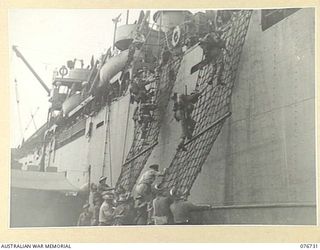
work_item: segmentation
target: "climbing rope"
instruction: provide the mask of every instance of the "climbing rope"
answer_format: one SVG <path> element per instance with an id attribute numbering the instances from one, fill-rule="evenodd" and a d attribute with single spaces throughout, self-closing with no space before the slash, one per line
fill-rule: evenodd
<path id="1" fill-rule="evenodd" d="M 124 162 L 125 148 L 126 150 L 127 138 L 128 126 L 129 120 L 130 108 L 131 104 L 129 101 L 128 105 L 127 114 L 126 121 L 126 125 L 125 134 L 123 148 L 121 161 L 122 165 Z"/>
<path id="2" fill-rule="evenodd" d="M 226 42 L 226 49 L 223 54 L 224 67 L 221 78 L 221 84 L 217 82 L 216 68 L 213 62 L 208 64 L 199 69 L 196 88 L 202 94 L 196 104 L 191 117 L 197 122 L 193 133 L 193 137 L 183 145 L 187 148 L 187 152 L 180 149 L 177 151 L 169 167 L 166 175 L 163 180 L 163 184 L 167 189 L 174 187 L 178 190 L 189 193 L 195 180 L 200 172 L 203 165 L 226 119 L 231 113 L 231 96 L 233 88 L 242 49 L 250 20 L 251 14 L 251 10 L 244 10 L 234 13 L 229 23 L 224 27 L 222 37 Z M 210 85 L 207 83 L 213 83 Z"/>
<path id="3" fill-rule="evenodd" d="M 125 161 L 122 165 L 121 172 L 116 184 L 116 189 L 120 186 L 129 191 L 131 191 L 152 152 L 152 150 L 157 144 L 162 119 L 166 111 L 167 106 L 177 73 L 179 69 L 182 57 L 180 56 L 173 56 L 167 64 L 161 67 L 159 76 L 153 85 L 155 93 L 153 98 L 153 102 L 157 107 L 151 114 L 152 121 L 149 122 L 145 137 L 142 141 L 141 136 L 143 129 L 143 124 L 141 124 L 135 119 L 134 132 L 134 138 L 131 146 Z M 167 42 L 165 38 L 160 43 L 159 48 L 165 48 Z M 153 26 L 152 26 L 148 33 L 147 38 L 149 36 Z M 173 36 L 171 31 L 169 36 Z M 134 114 L 135 117 L 137 114 Z"/>
<path id="4" fill-rule="evenodd" d="M 202 167 L 210 151 L 212 146 L 218 135 L 226 118 L 230 115 L 230 106 L 232 89 L 236 75 L 237 68 L 251 15 L 251 11 L 244 10 L 233 14 L 232 21 L 223 27 L 223 32 L 222 37 L 227 43 L 227 47 L 223 56 L 224 62 L 224 68 L 221 79 L 224 84 L 217 84 L 217 75 L 214 74 L 216 69 L 213 64 L 209 64 L 200 69 L 198 73 L 197 88 L 202 94 L 197 103 L 193 112 L 193 118 L 197 123 L 193 134 L 193 138 L 184 145 L 188 148 L 187 152 L 179 150 L 176 154 L 163 181 L 166 187 L 177 187 L 178 189 L 190 191 L 191 187 Z M 162 67 L 155 98 L 155 103 L 158 107 L 152 114 L 153 121 L 149 123 L 146 138 L 141 140 L 142 125 L 136 121 L 134 131 L 134 139 L 121 171 L 116 187 L 121 186 L 128 191 L 132 190 L 153 149 L 157 145 L 157 141 L 163 116 L 165 114 L 176 75 L 179 69 L 181 60 L 181 55 L 177 55 L 166 65 Z M 172 32 L 161 41 L 162 47 L 165 47 L 173 33 Z M 208 85 L 209 81 L 214 84 Z"/>
<path id="5" fill-rule="evenodd" d="M 134 127 L 134 139 L 128 154 L 122 167 L 121 172 L 116 185 L 116 188 L 121 186 L 128 191 L 131 191 L 137 180 L 148 159 L 151 154 L 153 148 L 157 145 L 158 137 L 160 131 L 161 121 L 166 109 L 169 99 L 171 91 L 174 85 L 175 77 L 178 71 L 182 57 L 174 57 L 167 63 L 169 64 L 163 66 L 158 81 L 157 79 L 154 101 L 157 107 L 152 113 L 152 121 L 148 125 L 147 133 L 144 140 L 141 139 L 142 127 L 143 125 L 136 121 Z"/>

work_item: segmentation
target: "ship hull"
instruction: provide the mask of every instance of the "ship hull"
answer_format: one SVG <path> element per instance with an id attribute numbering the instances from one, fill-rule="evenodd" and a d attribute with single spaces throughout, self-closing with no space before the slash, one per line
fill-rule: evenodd
<path id="1" fill-rule="evenodd" d="M 261 14 L 258 10 L 253 11 L 246 39 L 241 56 L 231 98 L 231 108 L 232 116 L 226 120 L 203 165 L 190 191 L 190 200 L 199 204 L 207 203 L 214 207 L 210 211 L 194 213 L 194 224 L 316 224 L 316 178 L 315 155 L 315 83 L 314 58 L 315 53 L 314 42 L 314 9 L 306 8 L 298 11 L 263 31 L 260 25 Z M 70 133 L 70 142 L 56 150 L 48 148 L 47 166 L 56 166 L 59 172 L 66 171 L 67 177 L 74 186 L 81 187 L 89 181 L 96 183 L 101 175 L 108 176 L 107 183 L 114 186 L 120 174 L 122 165 L 132 143 L 134 132 L 134 123 L 132 119 L 135 106 L 130 104 L 128 94 L 104 107 L 95 115 L 85 119 L 85 130 L 79 137 L 73 137 Z M 173 159 L 181 136 L 181 126 L 173 118 L 173 102 L 170 102 L 162 119 L 158 142 L 147 162 L 146 166 L 156 163 L 163 169 L 169 166 Z M 191 74 L 191 68 L 201 62 L 203 53 L 199 45 L 186 52 L 181 62 L 180 68 L 172 91 L 179 93 L 190 92 L 196 87 L 197 73 Z M 88 136 L 89 123 L 92 123 L 92 133 Z"/>

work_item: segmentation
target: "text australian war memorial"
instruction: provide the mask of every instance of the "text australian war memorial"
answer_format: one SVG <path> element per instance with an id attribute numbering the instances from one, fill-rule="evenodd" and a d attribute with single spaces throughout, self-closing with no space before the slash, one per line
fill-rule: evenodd
<path id="1" fill-rule="evenodd" d="M 18 147 L 11 149 L 10 227 L 59 226 L 111 226 L 134 225 L 242 224 L 303 225 L 316 224 L 315 106 L 315 10 L 311 8 L 293 9 L 253 9 L 194 10 L 141 10 L 135 22 L 118 24 L 120 16 L 109 21 L 114 24 L 113 44 L 98 58 L 92 57 L 90 61 L 67 59 L 53 74 L 51 86 L 47 86 L 31 65 L 18 45 L 12 48 L 20 63 L 26 66 L 49 95 L 50 106 L 45 123 Z"/>

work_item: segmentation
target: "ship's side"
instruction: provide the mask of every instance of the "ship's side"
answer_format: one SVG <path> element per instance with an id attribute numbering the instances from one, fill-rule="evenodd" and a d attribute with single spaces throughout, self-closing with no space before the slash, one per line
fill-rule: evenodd
<path id="1" fill-rule="evenodd" d="M 190 201 L 200 204 L 205 203 L 214 206 L 210 211 L 194 213 L 194 222 L 202 224 L 316 224 L 315 118 L 314 23 L 314 8 L 299 9 L 263 30 L 261 24 L 266 25 L 266 21 L 260 10 L 253 10 L 241 55 L 231 96 L 231 116 L 226 119 L 218 136 L 211 149 L 190 191 Z M 130 104 L 130 95 L 128 89 L 125 94 L 104 105 L 94 114 L 77 116 L 70 124 L 57 133 L 45 149 L 45 171 L 63 172 L 71 184 L 81 190 L 90 183 L 97 183 L 100 176 L 107 176 L 107 183 L 112 186 L 116 184 L 134 139 L 135 127 L 133 117 L 136 104 Z M 151 154 L 145 166 L 158 162 L 161 169 L 168 168 L 176 155 L 181 133 L 181 126 L 173 119 L 173 102 L 169 101 L 160 121 L 158 143 L 155 147 L 150 148 Z M 192 92 L 196 87 L 198 73 L 191 73 L 191 69 L 203 60 L 203 49 L 197 44 L 184 52 L 173 86 L 172 93 Z M 39 147 L 19 160 L 25 165 L 39 166 Z"/>
<path id="2" fill-rule="evenodd" d="M 314 9 L 309 9 L 301 9 L 263 31 L 261 27 L 262 16 L 260 11 L 253 12 L 242 54 L 233 91 L 231 105 L 232 116 L 228 118 L 221 131 L 191 190 L 190 199 L 197 203 L 208 203 L 217 208 L 196 215 L 198 223 L 214 224 L 316 224 L 316 178 L 315 155 L 315 106 Z M 149 161 L 158 163 L 163 167 L 167 167 L 170 163 L 179 140 L 180 128 L 173 119 L 171 105 L 161 128 L 159 147 L 156 148 Z M 201 60 L 201 49 L 197 47 L 194 51 L 184 57 L 174 91 L 182 92 L 186 83 L 191 89 L 196 81 L 195 76 L 190 75 L 190 68 Z"/>

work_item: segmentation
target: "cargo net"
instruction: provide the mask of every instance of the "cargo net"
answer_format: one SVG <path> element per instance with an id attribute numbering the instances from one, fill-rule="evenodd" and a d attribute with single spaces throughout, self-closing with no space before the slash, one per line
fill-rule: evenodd
<path id="1" fill-rule="evenodd" d="M 224 66 L 221 77 L 221 84 L 217 84 L 217 75 L 213 63 L 207 64 L 199 69 L 196 88 L 201 94 L 196 104 L 192 113 L 192 117 L 196 122 L 195 128 L 191 139 L 183 144 L 187 151 L 178 149 L 162 181 L 163 186 L 168 189 L 174 188 L 184 193 L 189 194 L 193 184 L 197 177 L 222 127 L 225 120 L 230 114 L 232 90 L 234 83 L 242 49 L 247 31 L 251 15 L 250 9 L 234 12 L 230 22 L 223 27 L 221 36 L 226 43 L 226 48 L 223 53 L 223 58 Z"/>
<path id="2" fill-rule="evenodd" d="M 161 67 L 161 69 L 158 80 L 156 80 L 154 102 L 157 107 L 151 114 L 152 120 L 148 125 L 146 135 L 142 141 L 141 137 L 141 133 L 143 133 L 143 125 L 136 121 L 134 127 L 134 139 L 128 154 L 124 163 L 122 166 L 121 172 L 116 184 L 116 189 L 120 187 L 120 186 L 126 190 L 131 192 L 140 174 L 152 152 L 152 149 L 158 144 L 158 137 L 160 130 L 161 121 L 168 104 L 170 96 L 181 61 L 181 57 L 176 56 L 171 58 L 167 64 Z"/>

